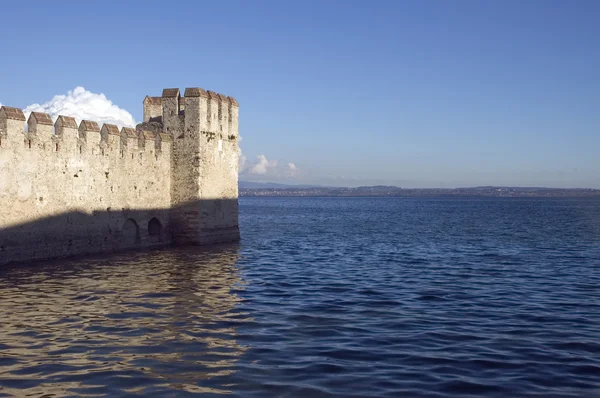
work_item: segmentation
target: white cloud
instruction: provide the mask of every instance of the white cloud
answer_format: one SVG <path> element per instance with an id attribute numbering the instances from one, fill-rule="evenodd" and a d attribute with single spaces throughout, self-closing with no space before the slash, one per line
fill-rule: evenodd
<path id="1" fill-rule="evenodd" d="M 284 174 L 286 178 L 291 179 L 296 179 L 302 174 L 300 170 L 295 164 L 296 163 L 291 163 L 291 162 L 287 164 L 287 169 Z"/>
<path id="2" fill-rule="evenodd" d="M 277 161 L 269 161 L 264 154 L 262 154 L 257 156 L 257 161 L 249 168 L 249 172 L 253 174 L 257 174 L 262 175 L 266 174 L 269 170 L 277 167 L 278 163 Z"/>
<path id="3" fill-rule="evenodd" d="M 240 173 L 246 170 L 247 157 L 244 155 L 243 156 L 242 150 L 243 149 L 239 148 L 238 159 L 238 168 Z"/>
<path id="4" fill-rule="evenodd" d="M 266 181 L 283 181 L 291 179 L 297 180 L 302 174 L 299 168 L 293 163 L 285 163 L 281 164 L 276 160 L 270 160 L 263 154 L 257 156 L 255 161 L 250 163 L 245 156 L 241 154 L 239 162 L 240 168 L 239 170 L 241 178 L 246 178 L 250 180 L 256 180 L 256 178 Z"/>
<path id="5" fill-rule="evenodd" d="M 243 154 L 242 149 L 240 145 L 238 145 L 238 169 L 239 173 L 241 173 L 245 171 L 247 163 L 247 157 Z M 242 143 L 241 142 L 243 138 L 240 135 L 239 138 L 238 143 Z"/>
<path id="6" fill-rule="evenodd" d="M 132 127 L 136 125 L 136 122 L 131 114 L 127 111 L 120 108 L 107 99 L 105 95 L 93 93 L 80 86 L 70 91 L 65 95 L 56 95 L 49 101 L 42 104 L 34 104 L 30 105 L 23 110 L 27 118 L 31 112 L 41 112 L 48 113 L 54 121 L 60 115 L 75 117 L 78 123 L 84 119 L 98 122 L 99 124 L 106 123 L 116 124 L 120 127 L 127 126 Z"/>

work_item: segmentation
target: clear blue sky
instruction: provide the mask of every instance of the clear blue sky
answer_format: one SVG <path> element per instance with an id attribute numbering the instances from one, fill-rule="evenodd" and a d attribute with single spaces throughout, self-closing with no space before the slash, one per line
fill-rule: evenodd
<path id="1" fill-rule="evenodd" d="M 162 88 L 199 86 L 235 96 L 241 104 L 240 126 L 243 152 L 251 164 L 259 154 L 280 162 L 271 175 L 246 173 L 247 179 L 339 184 L 392 183 L 404 186 L 522 185 L 600 187 L 600 1 L 479 1 L 360 1 L 196 1 L 10 2 L 2 5 L 0 28 L 3 55 L 0 64 L 0 103 L 21 107 L 46 100 L 79 86 L 104 95 L 141 120 L 143 95 L 159 95 Z M 299 171 L 291 177 L 281 168 L 291 161 Z"/>

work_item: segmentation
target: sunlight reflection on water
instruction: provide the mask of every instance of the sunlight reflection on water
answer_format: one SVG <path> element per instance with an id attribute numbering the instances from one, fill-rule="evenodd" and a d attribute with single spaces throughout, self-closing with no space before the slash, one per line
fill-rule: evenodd
<path id="1" fill-rule="evenodd" d="M 232 374 L 237 358 L 247 349 L 236 342 L 236 325 L 252 320 L 233 308 L 240 300 L 236 291 L 243 288 L 236 271 L 239 247 L 215 251 L 173 250 L 113 256 L 108 259 L 93 258 L 65 261 L 30 267 L 15 267 L 3 270 L 0 280 L 0 297 L 2 312 L 2 327 L 0 392 L 8 394 L 70 394 L 85 395 L 108 386 L 127 392 L 141 391 L 155 393 L 173 388 L 190 392 L 228 392 L 216 384 L 199 387 L 198 381 Z"/>

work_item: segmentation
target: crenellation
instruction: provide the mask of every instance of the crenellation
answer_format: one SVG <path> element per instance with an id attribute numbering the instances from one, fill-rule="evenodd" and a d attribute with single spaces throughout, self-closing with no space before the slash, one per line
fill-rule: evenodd
<path id="1" fill-rule="evenodd" d="M 121 144 L 121 137 L 119 128 L 116 125 L 115 132 L 110 132 L 108 138 L 109 143 L 109 148 L 111 155 L 117 157 L 119 152 L 120 154 Z"/>
<path id="2" fill-rule="evenodd" d="M 172 136 L 169 134 L 161 132 L 156 135 L 156 153 L 159 155 L 165 153 L 170 153 L 172 149 L 173 142 L 172 141 Z"/>
<path id="3" fill-rule="evenodd" d="M 155 141 L 158 134 L 158 133 L 151 131 L 147 130 L 143 130 L 145 138 L 148 140 L 152 140 Z"/>
<path id="4" fill-rule="evenodd" d="M 172 145 L 172 136 L 169 134 L 161 132 L 157 135 L 157 139 L 158 137 L 162 143 Z"/>
<path id="5" fill-rule="evenodd" d="M 181 130 L 183 120 L 183 116 L 179 114 L 179 110 L 180 94 L 179 89 L 164 89 L 162 97 L 162 121 L 164 129 L 168 133 Z"/>
<path id="6" fill-rule="evenodd" d="M 121 137 L 120 143 L 121 155 L 123 156 L 125 151 L 131 151 L 137 149 L 137 134 L 135 128 L 126 127 L 122 127 L 120 134 L 120 139 Z"/>
<path id="7" fill-rule="evenodd" d="M 105 123 L 102 127 L 100 133 L 101 138 L 100 143 L 101 147 L 108 149 L 109 152 L 120 148 L 121 138 L 120 132 L 118 126 L 111 124 Z M 106 150 L 102 152 L 106 155 Z"/>
<path id="8" fill-rule="evenodd" d="M 26 118 L 22 110 L 18 108 L 9 107 L 7 106 L 2 106 L 0 109 L 0 118 L 4 119 L 21 121 L 25 121 L 27 119 Z"/>
<path id="9" fill-rule="evenodd" d="M 90 154 L 95 155 L 100 154 L 100 144 L 101 140 L 100 133 L 100 128 L 97 122 L 93 121 L 86 120 L 82 120 L 80 123 L 78 131 L 79 131 L 79 137 L 81 141 L 80 152 L 84 150 L 89 152 Z"/>
<path id="10" fill-rule="evenodd" d="M 54 149 L 57 151 L 61 149 L 70 154 L 76 154 L 79 142 L 78 133 L 78 128 L 76 120 L 72 117 L 64 116 L 60 115 L 57 119 L 54 125 L 55 135 Z"/>
<path id="11" fill-rule="evenodd" d="M 207 91 L 201 88 L 186 88 L 184 93 L 184 97 L 186 98 L 193 97 L 202 97 L 207 98 L 208 96 Z"/>
<path id="12" fill-rule="evenodd" d="M 180 140 L 183 138 L 183 141 L 175 141 L 179 144 L 184 145 L 197 145 L 197 133 L 200 131 L 206 130 L 207 122 L 207 102 L 208 96 L 205 90 L 201 88 L 186 88 L 185 93 L 186 94 L 187 108 L 185 114 L 183 130 L 184 136 Z"/>
<path id="13" fill-rule="evenodd" d="M 59 115 L 54 125 L 55 127 L 55 134 L 59 136 L 63 136 L 64 134 L 65 129 L 73 129 L 77 130 L 78 128 L 75 118 L 61 115 Z"/>
<path id="14" fill-rule="evenodd" d="M 117 125 L 105 123 L 101 129 L 101 134 L 106 135 L 111 135 L 120 136 L 120 132 L 118 127 Z"/>
<path id="15" fill-rule="evenodd" d="M 162 99 L 167 98 L 179 98 L 180 96 L 180 92 L 179 88 L 165 88 L 167 89 L 163 89 L 162 95 Z"/>
<path id="16" fill-rule="evenodd" d="M 53 123 L 49 114 L 37 112 L 32 112 L 29 117 L 27 124 L 28 128 L 26 136 L 26 141 L 28 149 L 37 147 L 41 150 L 50 149 L 54 132 Z"/>
<path id="17" fill-rule="evenodd" d="M 239 240 L 237 192 L 237 158 L 238 103 L 233 98 L 200 88 L 186 88 L 183 98 L 179 89 L 164 89 L 161 97 L 145 96 L 144 101 L 144 122 L 133 128 L 106 123 L 100 126 L 95 121 L 83 120 L 78 124 L 74 118 L 61 115 L 53 122 L 49 114 L 32 112 L 27 121 L 22 110 L 4 106 L 0 108 L 0 205 L 0 246 L 7 248 L 0 257 L 0 263 L 113 251 L 138 247 L 153 247 L 172 243 L 201 245 Z M 155 227 L 152 233 L 149 226 L 151 219 Z M 161 232 L 156 233 L 157 221 Z"/>
<path id="18" fill-rule="evenodd" d="M 82 120 L 80 123 L 78 131 L 79 131 L 79 137 L 87 142 L 100 142 L 100 128 L 97 122 L 88 120 Z"/>
<path id="19" fill-rule="evenodd" d="M 156 139 L 155 133 L 154 133 L 150 131 L 143 130 L 142 133 L 142 137 L 143 137 L 145 141 L 152 140 L 150 141 L 155 141 Z"/>
<path id="20" fill-rule="evenodd" d="M 121 136 L 125 136 L 126 138 L 135 137 L 137 136 L 135 128 L 127 127 L 123 127 L 121 130 Z"/>
<path id="21" fill-rule="evenodd" d="M 156 147 L 156 134 L 151 131 L 145 130 L 138 130 L 138 147 L 141 151 L 145 151 L 154 152 Z"/>
<path id="22" fill-rule="evenodd" d="M 239 105 L 237 101 L 234 97 L 230 96 L 229 95 L 228 99 L 231 105 L 237 107 L 239 107 Z"/>
<path id="23" fill-rule="evenodd" d="M 239 136 L 238 128 L 239 129 L 238 123 L 239 113 L 239 105 L 235 98 L 231 97 L 228 97 L 230 105 L 230 110 L 229 133 L 229 138 L 232 140 L 237 140 Z"/>
<path id="24" fill-rule="evenodd" d="M 219 99 L 219 139 L 226 138 L 229 134 L 230 105 L 228 98 L 224 95 L 218 93 Z"/>
<path id="25" fill-rule="evenodd" d="M 217 132 L 219 129 L 219 116 L 218 118 L 220 104 L 220 100 L 218 94 L 212 91 L 208 91 L 207 123 L 206 131 L 213 132 Z"/>
<path id="26" fill-rule="evenodd" d="M 45 113 L 37 112 L 31 112 L 28 122 L 30 126 L 30 132 L 35 133 L 35 132 L 34 130 L 33 132 L 31 127 L 33 127 L 33 131 L 37 126 L 53 126 L 53 122 L 49 114 Z"/>
<path id="27" fill-rule="evenodd" d="M 40 112 L 31 112 L 30 117 L 34 118 L 36 120 L 37 124 L 44 125 L 53 125 L 53 122 L 51 117 L 49 114 Z"/>
<path id="28" fill-rule="evenodd" d="M 143 102 L 144 122 L 149 122 L 153 121 L 162 122 L 162 97 L 154 97 L 146 96 Z"/>
<path id="29" fill-rule="evenodd" d="M 5 106 L 0 107 L 0 138 L 2 138 L 5 144 L 4 147 L 22 148 L 25 137 L 25 115 L 21 109 Z"/>

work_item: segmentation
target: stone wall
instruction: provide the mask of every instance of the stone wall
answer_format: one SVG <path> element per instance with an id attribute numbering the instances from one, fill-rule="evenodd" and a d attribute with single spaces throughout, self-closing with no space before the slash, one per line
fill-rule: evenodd
<path id="1" fill-rule="evenodd" d="M 78 127 L 73 118 L 60 116 L 54 125 L 47 114 L 32 113 L 25 128 L 25 117 L 20 109 L 2 107 L 0 114 L 0 263 L 60 257 L 166 244 L 170 242 L 169 221 L 172 143 L 169 138 L 129 128 L 119 129 L 113 125 L 98 126 L 95 122 L 82 121 Z"/>
<path id="2" fill-rule="evenodd" d="M 83 120 L 78 125 L 73 117 L 59 116 L 54 124 L 49 115 L 35 112 L 30 115 L 26 127 L 24 113 L 18 108 L 0 107 L 0 264 L 165 245 L 171 243 L 182 245 L 201 245 L 239 240 L 238 211 L 238 127 L 239 105 L 234 98 L 197 88 L 187 88 L 182 98 L 179 89 L 165 89 L 161 97 L 145 97 L 144 102 L 144 122 L 133 129 Z"/>

